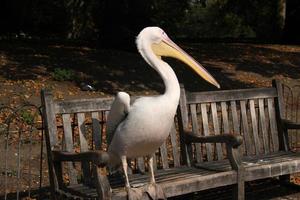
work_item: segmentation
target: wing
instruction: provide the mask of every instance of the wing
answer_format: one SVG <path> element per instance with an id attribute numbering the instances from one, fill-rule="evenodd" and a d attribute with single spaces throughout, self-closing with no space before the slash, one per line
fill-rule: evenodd
<path id="1" fill-rule="evenodd" d="M 130 107 L 130 95 L 124 92 L 118 92 L 116 96 L 114 101 L 112 104 L 111 109 L 108 115 L 107 124 L 107 142 L 108 146 L 109 146 L 111 142 L 114 135 L 114 133 L 119 124 L 125 119 L 129 111 Z"/>

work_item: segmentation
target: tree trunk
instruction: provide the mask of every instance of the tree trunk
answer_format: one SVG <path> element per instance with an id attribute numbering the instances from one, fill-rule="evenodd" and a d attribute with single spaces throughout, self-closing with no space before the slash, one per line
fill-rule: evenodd
<path id="1" fill-rule="evenodd" d="M 286 0 L 278 0 L 278 24 L 281 31 L 283 31 L 285 26 L 286 14 Z"/>

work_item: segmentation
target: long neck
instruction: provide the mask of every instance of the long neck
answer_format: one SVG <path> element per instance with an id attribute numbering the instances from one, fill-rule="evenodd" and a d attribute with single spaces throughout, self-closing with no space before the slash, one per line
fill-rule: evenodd
<path id="1" fill-rule="evenodd" d="M 163 96 L 168 98 L 168 99 L 178 103 L 179 98 L 180 94 L 180 88 L 178 80 L 175 73 L 171 67 L 165 62 L 163 61 L 154 54 L 150 46 L 151 45 L 145 45 L 143 49 L 140 52 L 144 58 L 148 63 L 150 65 L 158 72 L 163 80 L 165 87 L 165 92 Z"/>

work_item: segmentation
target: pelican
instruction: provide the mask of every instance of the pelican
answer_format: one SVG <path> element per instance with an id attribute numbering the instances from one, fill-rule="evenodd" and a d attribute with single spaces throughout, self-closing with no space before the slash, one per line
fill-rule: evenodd
<path id="1" fill-rule="evenodd" d="M 138 51 L 144 59 L 161 77 L 164 83 L 165 88 L 165 92 L 161 95 L 149 97 L 141 97 L 135 100 L 131 106 L 130 101 L 130 96 L 125 92 L 121 92 L 117 93 L 107 120 L 108 152 L 110 159 L 110 168 L 122 164 L 125 178 L 125 186 L 127 190 L 129 199 L 132 191 L 130 187 L 127 171 L 127 159 L 131 159 L 143 156 L 147 156 L 148 166 L 150 177 L 150 182 L 149 186 L 157 187 L 155 180 L 153 168 L 153 159 L 152 154 L 161 146 L 168 136 L 172 125 L 179 101 L 180 93 L 180 88 L 178 80 L 173 70 L 168 63 L 164 62 L 161 57 L 166 56 L 176 58 L 182 61 L 190 67 L 205 80 L 219 88 L 220 87 L 216 80 L 196 61 L 173 42 L 161 28 L 157 27 L 146 27 L 138 35 L 136 41 Z M 157 194 L 152 195 L 157 197 Z"/>

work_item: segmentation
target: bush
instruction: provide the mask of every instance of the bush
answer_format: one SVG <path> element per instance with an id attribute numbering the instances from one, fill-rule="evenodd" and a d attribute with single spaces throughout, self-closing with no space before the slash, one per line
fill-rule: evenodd
<path id="1" fill-rule="evenodd" d="M 73 80 L 75 78 L 75 74 L 73 70 L 60 68 L 55 68 L 51 75 L 52 75 L 53 79 L 57 81 L 64 81 Z"/>
<path id="2" fill-rule="evenodd" d="M 28 111 L 24 110 L 22 110 L 20 114 L 23 121 L 28 124 L 33 124 L 34 121 L 34 117 L 32 113 Z"/>

